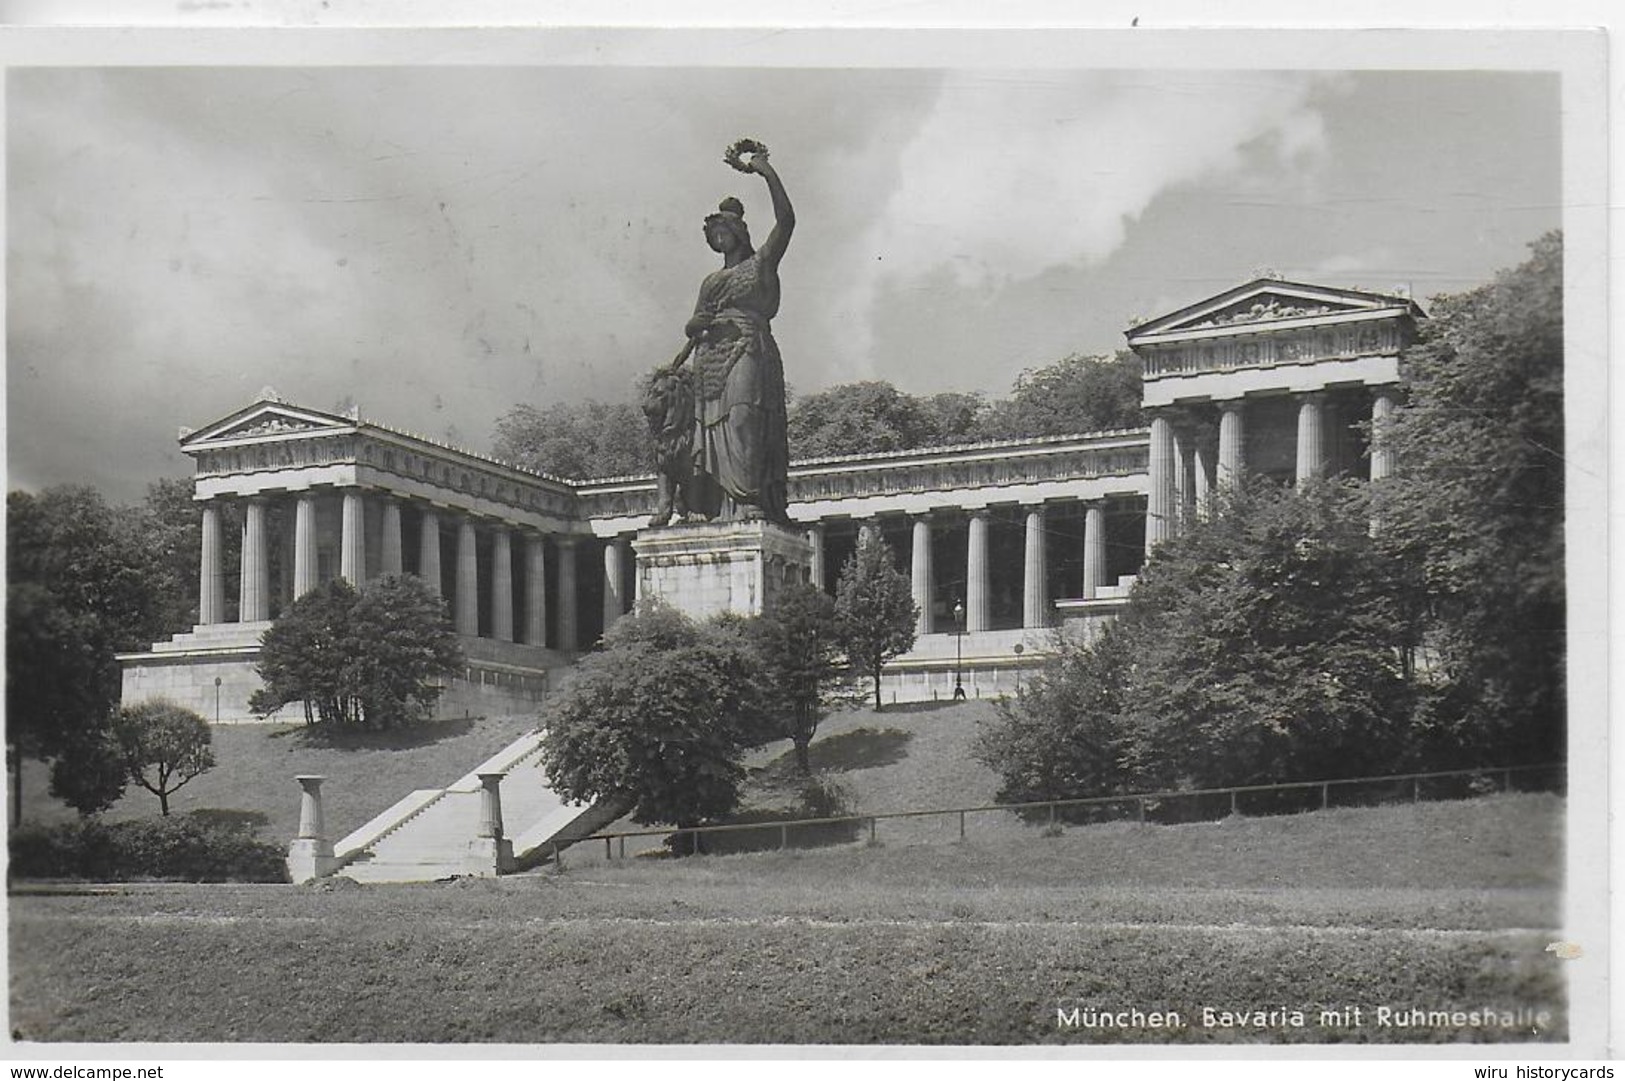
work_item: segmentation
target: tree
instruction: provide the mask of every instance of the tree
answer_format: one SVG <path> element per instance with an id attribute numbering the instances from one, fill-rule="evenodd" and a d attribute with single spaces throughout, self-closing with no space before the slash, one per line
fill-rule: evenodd
<path id="1" fill-rule="evenodd" d="M 834 600 L 818 586 L 803 583 L 782 590 L 772 610 L 746 624 L 761 654 L 762 666 L 773 700 L 773 713 L 780 721 L 782 733 L 792 741 L 798 767 L 803 773 L 810 772 L 809 747 L 824 713 L 839 688 L 844 663 L 838 642 Z"/>
<path id="2" fill-rule="evenodd" d="M 109 713 L 120 692 L 121 674 L 115 653 L 144 647 L 162 632 L 163 616 L 149 557 L 132 513 L 108 505 L 98 492 L 84 486 L 61 486 L 34 493 L 12 491 L 7 498 L 7 607 L 6 676 L 8 753 L 14 769 L 14 815 L 21 815 L 21 765 L 26 758 L 61 758 L 52 774 L 72 787 L 103 774 L 94 760 Z M 94 786 L 89 794 L 57 788 L 52 789 L 74 797 L 77 805 L 95 805 Z"/>
<path id="3" fill-rule="evenodd" d="M 529 405 L 518 405 L 497 421 L 494 443 L 495 456 L 533 470 L 573 480 L 648 473 L 654 469 L 655 449 L 645 419 L 637 406 L 629 402 L 606 403 L 589 400 L 579 403 L 554 403 L 539 409 Z"/>
<path id="4" fill-rule="evenodd" d="M 1022 802 L 1088 795 L 1108 795 L 1127 790 L 1126 733 L 1121 720 L 1122 684 L 1129 667 L 1121 659 L 1122 632 L 1113 623 L 1089 644 L 1058 634 L 1054 653 L 1023 683 L 1016 698 L 998 698 L 995 717 L 979 722 L 974 755 L 1001 778 L 995 798 L 1000 802 Z"/>
<path id="5" fill-rule="evenodd" d="M 303 702 L 307 722 L 386 729 L 421 719 L 440 694 L 440 680 L 458 671 L 463 655 L 439 597 L 413 575 L 378 578 L 358 592 L 346 579 L 333 579 L 296 600 L 263 636 L 258 670 L 264 685 L 250 697 L 250 709 L 263 717 L 294 701 Z"/>
<path id="6" fill-rule="evenodd" d="M 1126 736 L 1126 766 L 1134 782 L 1145 787 L 1208 787 L 1399 771 L 1419 764 L 1420 736 L 1409 723 L 1415 701 L 1408 660 L 1421 634 L 1405 565 L 1388 558 L 1371 541 L 1369 505 L 1362 487 L 1322 483 L 1298 490 L 1258 480 L 1220 500 L 1214 516 L 1158 548 L 1139 579 L 1111 644 L 1121 693 L 1116 713 Z"/>
<path id="7" fill-rule="evenodd" d="M 1102 795 L 1132 789 L 1200 788 L 1391 772 L 1422 765 L 1428 737 L 1412 724 L 1417 691 L 1408 660 L 1420 636 L 1420 614 L 1409 600 L 1408 568 L 1378 548 L 1369 532 L 1369 504 L 1361 487 L 1322 483 L 1298 491 L 1259 480 L 1217 501 L 1212 517 L 1157 547 L 1118 619 L 1089 645 L 1069 647 L 982 733 L 981 757 L 1000 772 L 1003 797 L 1031 799 Z"/>
<path id="8" fill-rule="evenodd" d="M 980 393 L 944 391 L 919 400 L 926 417 L 926 428 L 930 435 L 931 445 L 948 445 L 975 441 L 986 437 L 982 425 L 989 408 L 985 397 Z"/>
<path id="9" fill-rule="evenodd" d="M 104 714 L 91 723 L 70 732 L 50 765 L 48 792 L 84 816 L 94 815 L 111 808 L 124 794 L 129 777 L 109 716 Z"/>
<path id="10" fill-rule="evenodd" d="M 193 500 L 194 486 L 190 478 L 162 478 L 150 484 L 142 503 L 135 510 L 135 523 L 147 558 L 158 603 L 156 636 L 189 630 L 198 620 L 199 585 L 198 572 L 201 555 L 201 506 Z M 222 569 L 230 577 L 240 557 L 233 551 Z"/>
<path id="11" fill-rule="evenodd" d="M 337 577 L 298 597 L 263 635 L 257 670 L 263 685 L 250 696 L 249 707 L 257 716 L 265 717 L 292 702 L 302 702 L 306 723 L 353 724 L 358 704 L 353 702 L 346 679 L 349 614 L 359 594 L 347 580 Z"/>
<path id="12" fill-rule="evenodd" d="M 162 817 L 169 816 L 169 796 L 194 778 L 216 765 L 211 746 L 212 736 L 207 722 L 200 714 L 171 701 L 155 699 L 120 709 L 115 716 L 111 730 L 121 763 L 129 778 L 159 797 Z"/>
<path id="13" fill-rule="evenodd" d="M 1433 620 L 1429 654 L 1442 684 L 1438 720 L 1459 727 L 1462 744 L 1477 746 L 1480 757 L 1540 761 L 1564 756 L 1565 595 L 1564 586 L 1563 247 L 1561 233 L 1551 233 L 1534 242 L 1530 260 L 1467 293 L 1436 298 L 1416 344 L 1402 354 L 1401 372 L 1407 399 L 1382 434 L 1395 453 L 1397 470 L 1376 492 L 1382 544 L 1393 558 L 1417 562 Z"/>
<path id="14" fill-rule="evenodd" d="M 1111 429 L 1137 427 L 1144 424 L 1140 410 L 1142 365 L 1137 355 L 1124 349 L 1112 357 L 1073 355 L 1046 367 L 1024 371 L 1016 381 L 1009 398 L 995 403 L 979 426 L 986 438 L 1023 438 L 1072 434 Z"/>
<path id="15" fill-rule="evenodd" d="M 821 392 L 797 398 L 789 410 L 787 427 L 791 458 L 796 459 L 846 454 L 871 453 L 911 449 L 933 443 L 937 436 L 936 418 L 916 398 L 901 391 L 887 381 L 870 381 L 835 386 Z"/>
<path id="16" fill-rule="evenodd" d="M 458 672 L 464 661 L 462 650 L 445 614 L 444 602 L 415 575 L 390 575 L 368 582 L 349 612 L 348 626 L 351 660 L 346 676 L 362 706 L 363 719 L 372 727 L 385 728 L 425 717 L 441 693 L 441 680 Z"/>
<path id="17" fill-rule="evenodd" d="M 863 532 L 857 549 L 843 567 L 837 585 L 835 604 L 836 634 L 843 650 L 854 667 L 872 678 L 876 711 L 882 709 L 880 679 L 884 662 L 913 647 L 919 610 L 913 599 L 910 578 L 896 567 L 889 545 L 872 531 Z"/>
<path id="18" fill-rule="evenodd" d="M 646 605 L 617 621 L 603 636 L 601 649 L 578 662 L 566 687 L 548 703 L 543 719 L 542 763 L 552 787 L 567 799 L 585 801 L 619 797 L 631 801 L 634 822 L 693 826 L 732 810 L 738 803 L 745 774 L 741 758 L 751 730 L 759 729 L 768 701 L 754 650 L 737 624 L 698 624 L 664 605 Z"/>

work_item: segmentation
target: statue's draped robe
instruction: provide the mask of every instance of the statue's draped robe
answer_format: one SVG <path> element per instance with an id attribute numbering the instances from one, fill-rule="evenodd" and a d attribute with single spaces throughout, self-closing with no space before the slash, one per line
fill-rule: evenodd
<path id="1" fill-rule="evenodd" d="M 783 364 L 769 324 L 778 311 L 780 293 L 776 267 L 757 253 L 736 264 L 711 273 L 703 282 L 695 312 L 711 315 L 713 322 L 693 353 L 696 404 L 695 475 L 690 510 L 728 521 L 759 517 L 786 525 L 788 448 Z"/>

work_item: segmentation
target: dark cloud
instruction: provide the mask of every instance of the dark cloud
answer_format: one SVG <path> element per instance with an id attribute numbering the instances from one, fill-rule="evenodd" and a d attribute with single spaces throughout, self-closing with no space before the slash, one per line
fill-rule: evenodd
<path id="1" fill-rule="evenodd" d="M 84 479 L 132 497 L 156 474 L 184 472 L 173 432 L 233 410 L 266 384 L 317 407 L 352 398 L 368 416 L 481 445 L 500 414 L 519 401 L 624 396 L 637 374 L 674 353 L 700 278 L 715 260 L 700 238 L 699 222 L 723 194 L 740 194 L 758 230 L 771 219 L 762 184 L 721 164 L 722 147 L 743 134 L 768 141 L 796 200 L 801 225 L 784 268 L 787 298 L 777 326 L 792 384 L 803 391 L 866 375 L 912 386 L 1005 391 L 1015 372 L 1071 352 L 1113 349 L 1129 318 L 1231 283 L 1258 264 L 1322 271 L 1387 287 L 1394 272 L 1456 288 L 1519 258 L 1522 243 L 1557 221 L 1556 80 L 1495 74 L 1308 76 L 1115 73 L 948 73 L 925 70 L 561 68 L 17 69 L 8 84 L 8 447 L 13 485 Z M 1441 110 L 1397 110 L 1426 92 Z"/>

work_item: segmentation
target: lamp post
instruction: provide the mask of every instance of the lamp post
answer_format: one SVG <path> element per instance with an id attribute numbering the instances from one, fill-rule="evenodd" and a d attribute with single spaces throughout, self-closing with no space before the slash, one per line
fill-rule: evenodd
<path id="1" fill-rule="evenodd" d="M 219 675 L 214 678 L 215 698 L 215 722 L 217 726 L 220 724 L 220 699 L 222 679 Z"/>
<path id="2" fill-rule="evenodd" d="M 962 681 L 962 644 L 964 629 L 965 610 L 962 601 L 956 601 L 953 611 L 955 622 L 956 652 L 955 683 L 953 694 L 953 701 L 963 701 L 967 699 Z"/>

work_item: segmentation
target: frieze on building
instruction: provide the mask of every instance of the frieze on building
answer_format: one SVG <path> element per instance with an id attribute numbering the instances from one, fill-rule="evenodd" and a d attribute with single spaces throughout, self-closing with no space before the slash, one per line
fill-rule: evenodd
<path id="1" fill-rule="evenodd" d="M 1146 378 L 1250 367 L 1257 367 L 1393 355 L 1409 343 L 1406 331 L 1396 319 L 1304 328 L 1175 344 L 1143 346 L 1141 353 Z"/>
<path id="2" fill-rule="evenodd" d="M 1125 332 L 1130 348 L 1143 359 L 1145 379 L 1233 370 L 1396 355 L 1415 339 L 1415 321 L 1425 314 L 1408 296 L 1260 278 L 1147 322 L 1138 323 Z"/>
<path id="3" fill-rule="evenodd" d="M 453 494 L 560 519 L 578 515 L 575 493 L 566 482 L 416 436 L 360 420 L 357 413 L 329 414 L 265 399 L 203 430 L 185 432 L 181 447 L 193 460 L 197 480 L 219 480 L 287 472 L 291 488 L 308 486 L 313 478 L 296 474 L 337 466 L 366 471 L 376 480 L 394 478 Z"/>
<path id="4" fill-rule="evenodd" d="M 972 490 L 982 488 L 1144 474 L 1148 467 L 1148 451 L 1143 430 L 1131 430 L 1074 437 L 826 458 L 791 464 L 789 472 L 789 505 L 852 498 Z M 650 477 L 583 483 L 577 491 L 581 514 L 589 519 L 644 515 L 654 510 L 657 497 L 655 481 Z"/>

